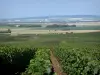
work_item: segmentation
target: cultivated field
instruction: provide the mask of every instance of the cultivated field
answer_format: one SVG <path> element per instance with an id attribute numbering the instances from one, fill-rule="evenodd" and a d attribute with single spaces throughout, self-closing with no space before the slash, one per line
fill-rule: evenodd
<path id="1" fill-rule="evenodd" d="M 11 29 L 11 33 L 0 33 L 0 75 L 2 74 L 5 75 L 57 75 L 55 74 L 60 75 L 100 75 L 100 30 L 96 28 L 97 29 L 91 30 L 93 29 L 87 30 L 86 29 L 80 30 L 82 29 L 78 30 L 70 29 L 69 28 L 64 30 L 60 29 L 43 29 L 25 28 L 26 27 L 21 28 L 9 27 Z"/>
<path id="2" fill-rule="evenodd" d="M 52 33 L 57 34 L 61 34 L 72 33 L 70 32 L 75 33 L 83 33 L 96 32 L 100 32 L 100 30 L 34 30 L 30 29 L 26 28 L 28 29 L 24 28 L 19 28 L 21 29 L 12 29 L 12 34 L 11 32 L 12 35 L 17 34 L 51 34 Z"/>
<path id="3" fill-rule="evenodd" d="M 100 26 L 98 25 L 99 26 L 93 25 L 95 26 L 91 26 L 87 25 L 89 26 L 85 25 L 87 26 L 83 25 L 81 26 L 80 24 L 80 26 L 76 27 L 78 26 L 74 27 L 68 27 L 54 28 L 50 28 L 36 27 L 16 27 L 4 26 L 0 26 L 0 30 L 5 29 L 5 30 L 10 29 L 11 31 L 11 35 L 25 34 L 51 34 L 52 33 L 57 34 L 61 34 L 72 33 L 70 32 L 75 33 L 82 33 L 95 32 L 100 32 Z"/>
<path id="4" fill-rule="evenodd" d="M 0 34 L 0 57 L 1 61 L 0 65 L 0 73 L 2 73 L 5 75 L 43 75 L 47 74 L 52 75 L 54 75 L 54 73 L 57 73 L 57 75 L 82 75 L 80 74 L 87 75 L 99 75 L 100 73 L 100 36 L 100 32 L 93 32 L 89 33 L 85 32 L 87 33 L 79 33 L 55 34 L 41 34 L 37 35 L 31 34 L 21 34 L 14 36 L 10 36 L 10 34 Z M 48 32 L 44 30 L 43 30 L 42 32 Z M 23 30 L 22 29 L 18 31 L 25 31 Z M 37 31 L 37 32 L 41 33 L 39 32 L 41 31 Z"/>

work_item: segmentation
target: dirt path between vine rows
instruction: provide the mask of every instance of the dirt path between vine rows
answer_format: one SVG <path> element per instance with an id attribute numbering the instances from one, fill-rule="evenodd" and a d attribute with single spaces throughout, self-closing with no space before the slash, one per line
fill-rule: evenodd
<path id="1" fill-rule="evenodd" d="M 64 73 L 63 72 L 63 71 L 58 61 L 54 55 L 52 51 L 50 51 L 50 56 L 53 68 L 54 68 L 54 73 L 55 71 L 57 75 L 68 75 Z"/>

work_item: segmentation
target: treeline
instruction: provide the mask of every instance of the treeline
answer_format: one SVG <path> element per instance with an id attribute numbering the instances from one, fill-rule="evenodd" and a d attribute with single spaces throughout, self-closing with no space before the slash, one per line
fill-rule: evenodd
<path id="1" fill-rule="evenodd" d="M 40 25 L 21 25 L 18 27 L 43 27 Z"/>
<path id="2" fill-rule="evenodd" d="M 62 25 L 52 24 L 54 25 L 49 25 L 45 27 L 48 28 L 55 28 L 66 27 L 76 27 L 76 25 Z"/>
<path id="3" fill-rule="evenodd" d="M 14 27 L 43 27 L 40 25 L 9 25 L 7 26 Z"/>

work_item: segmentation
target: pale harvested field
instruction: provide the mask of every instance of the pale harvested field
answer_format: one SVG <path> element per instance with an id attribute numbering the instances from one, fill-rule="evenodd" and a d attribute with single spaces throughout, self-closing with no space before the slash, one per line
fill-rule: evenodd
<path id="1" fill-rule="evenodd" d="M 33 30 L 27 29 L 21 28 L 23 29 L 12 29 L 12 35 L 23 34 L 48 34 L 53 33 L 58 34 L 62 33 L 63 34 L 74 32 L 72 33 L 83 33 L 96 32 L 100 32 L 100 30 L 65 30 L 67 31 L 58 30 L 54 31 L 56 30 L 49 30 L 51 31 L 47 30 Z"/>
<path id="2" fill-rule="evenodd" d="M 88 25 L 89 26 L 95 26 L 93 25 L 98 26 L 100 26 L 100 22 L 80 22 L 76 23 L 68 23 L 68 25 L 73 25 L 74 24 L 78 26 L 84 26 L 82 25 L 86 26 Z"/>

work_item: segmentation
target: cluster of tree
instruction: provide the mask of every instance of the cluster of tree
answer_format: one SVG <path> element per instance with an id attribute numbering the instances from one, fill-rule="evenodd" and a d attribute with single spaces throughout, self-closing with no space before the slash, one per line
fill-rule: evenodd
<path id="1" fill-rule="evenodd" d="M 76 25 L 62 25 L 52 24 L 54 25 L 49 25 L 45 27 L 48 28 L 53 28 L 64 27 L 76 27 Z"/>
<path id="2" fill-rule="evenodd" d="M 40 25 L 21 25 L 18 27 L 43 27 Z"/>
<path id="3" fill-rule="evenodd" d="M 17 25 L 13 24 L 9 24 L 5 26 L 14 27 L 43 27 L 40 25 L 28 25 L 30 24 L 24 25 Z"/>

